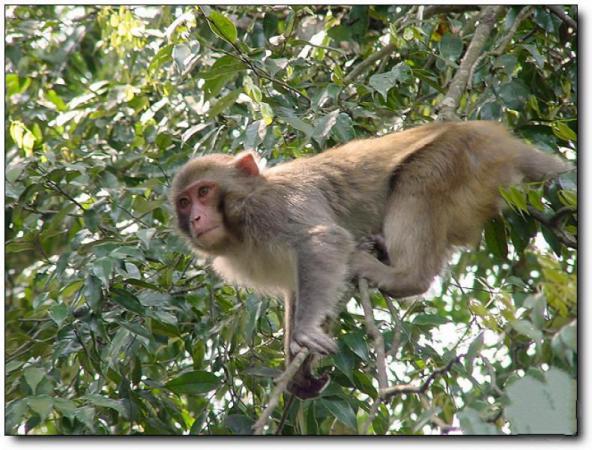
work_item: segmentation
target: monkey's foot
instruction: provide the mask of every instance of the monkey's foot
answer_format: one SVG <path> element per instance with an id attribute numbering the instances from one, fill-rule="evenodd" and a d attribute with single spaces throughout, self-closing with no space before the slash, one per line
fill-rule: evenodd
<path id="1" fill-rule="evenodd" d="M 290 344 L 290 350 L 292 354 L 297 354 L 303 347 L 308 349 L 312 352 L 324 355 L 334 354 L 337 350 L 337 346 L 333 339 L 323 332 L 321 328 L 316 329 L 311 328 L 309 329 L 300 330 L 294 332 L 293 340 Z"/>
<path id="2" fill-rule="evenodd" d="M 294 378 L 290 381 L 287 390 L 301 399 L 309 399 L 317 396 L 326 388 L 330 381 L 330 376 L 327 374 L 323 374 L 317 378 L 310 374 L 306 375 L 300 372 L 298 372 Z"/>
<path id="3" fill-rule="evenodd" d="M 357 248 L 365 252 L 373 254 L 379 261 L 386 265 L 390 265 L 390 259 L 388 253 L 384 236 L 380 234 L 374 234 L 368 236 L 364 238 L 358 243 Z"/>

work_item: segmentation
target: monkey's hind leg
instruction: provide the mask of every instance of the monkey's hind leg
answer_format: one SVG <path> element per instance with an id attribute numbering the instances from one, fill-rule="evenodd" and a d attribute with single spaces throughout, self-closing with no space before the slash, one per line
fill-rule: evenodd
<path id="1" fill-rule="evenodd" d="M 378 260 L 375 256 L 364 250 L 357 250 L 352 259 L 352 269 L 355 275 L 365 278 L 383 291 L 394 297 L 405 297 L 424 293 L 429 287 L 433 279 L 439 272 L 445 259 L 447 248 L 447 243 L 445 215 L 441 214 L 441 207 L 436 200 L 417 195 L 401 195 L 392 199 L 386 213 L 384 227 L 385 244 L 388 254 L 388 265 Z"/>

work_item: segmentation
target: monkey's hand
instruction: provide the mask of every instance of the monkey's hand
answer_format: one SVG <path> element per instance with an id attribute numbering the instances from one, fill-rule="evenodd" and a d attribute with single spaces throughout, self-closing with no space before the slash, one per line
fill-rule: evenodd
<path id="1" fill-rule="evenodd" d="M 333 339 L 324 332 L 321 327 L 309 327 L 294 331 L 293 339 L 290 345 L 290 350 L 292 354 L 297 354 L 303 347 L 307 348 L 312 352 L 325 355 L 336 353 L 337 349 L 337 346 Z"/>

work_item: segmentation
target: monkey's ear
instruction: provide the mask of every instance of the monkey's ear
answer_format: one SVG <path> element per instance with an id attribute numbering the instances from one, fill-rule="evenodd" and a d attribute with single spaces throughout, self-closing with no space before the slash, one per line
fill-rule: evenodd
<path id="1" fill-rule="evenodd" d="M 246 152 L 238 155 L 235 159 L 234 163 L 236 167 L 248 175 L 255 176 L 259 175 L 260 171 L 255 157 L 252 153 Z"/>

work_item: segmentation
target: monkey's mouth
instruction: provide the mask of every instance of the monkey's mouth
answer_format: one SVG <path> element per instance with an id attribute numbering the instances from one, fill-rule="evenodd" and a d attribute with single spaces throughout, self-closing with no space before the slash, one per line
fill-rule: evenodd
<path id="1" fill-rule="evenodd" d="M 200 239 L 205 235 L 208 233 L 217 229 L 220 228 L 220 225 L 216 225 L 198 233 L 196 233 L 195 237 L 196 239 Z"/>

